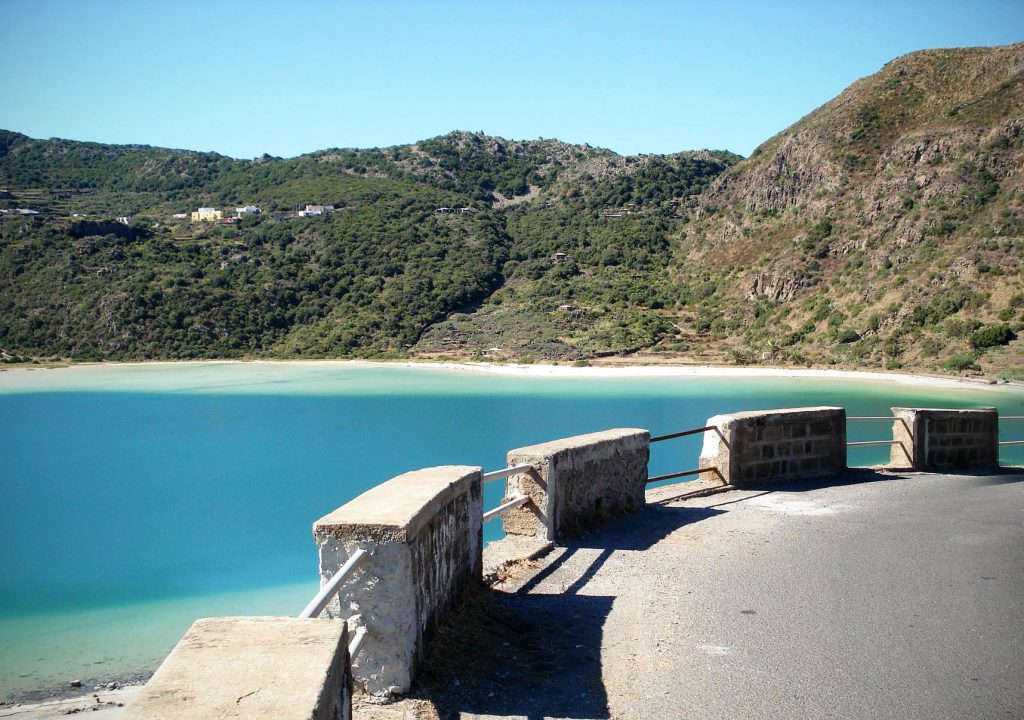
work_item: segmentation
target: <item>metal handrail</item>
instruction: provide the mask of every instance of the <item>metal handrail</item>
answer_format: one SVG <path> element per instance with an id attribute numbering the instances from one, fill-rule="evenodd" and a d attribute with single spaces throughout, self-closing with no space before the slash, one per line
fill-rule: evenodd
<path id="1" fill-rule="evenodd" d="M 483 483 L 504 479 L 516 474 L 527 472 L 533 469 L 533 465 L 523 464 L 485 473 L 482 476 Z"/>
<path id="2" fill-rule="evenodd" d="M 845 443 L 847 447 L 890 445 L 899 444 L 898 440 L 871 440 L 869 441 L 854 441 Z M 898 419 L 894 416 L 848 416 L 846 421 L 894 421 Z"/>
<path id="3" fill-rule="evenodd" d="M 705 427 L 696 428 L 654 437 L 650 438 L 649 442 L 652 443 L 714 431 L 721 433 L 718 427 L 714 426 L 703 426 Z M 645 482 L 648 484 L 656 482 L 710 472 L 718 472 L 717 467 L 707 467 L 662 475 L 648 478 Z"/>
<path id="4" fill-rule="evenodd" d="M 507 478 L 517 474 L 528 472 L 534 469 L 532 465 L 528 464 L 521 464 L 482 474 L 482 482 L 488 482 L 495 481 Z M 522 496 L 513 499 L 489 511 L 483 513 L 483 523 L 486 523 L 498 517 L 508 510 L 523 504 L 529 500 L 529 496 Z"/>
<path id="5" fill-rule="evenodd" d="M 529 496 L 520 496 L 509 501 L 483 514 L 483 522 L 485 523 L 490 521 L 512 508 L 516 507 L 525 503 L 530 499 Z"/>
<path id="6" fill-rule="evenodd" d="M 1018 441 L 1005 441 L 997 442 L 997 446 L 1011 446 L 1024 445 L 1024 440 L 1020 440 Z M 1024 416 L 999 416 L 997 420 L 1018 421 L 1024 421 Z"/>
<path id="7" fill-rule="evenodd" d="M 346 578 L 369 554 L 365 549 L 358 549 L 347 561 L 300 613 L 299 617 L 307 619 L 318 617 L 338 591 L 342 583 Z"/>
<path id="8" fill-rule="evenodd" d="M 718 473 L 718 467 L 708 467 L 706 468 L 702 468 L 652 477 L 646 480 L 647 484 L 664 480 L 710 472 Z"/>
<path id="9" fill-rule="evenodd" d="M 354 661 L 358 654 L 367 635 L 367 631 L 365 627 L 358 627 L 352 640 L 349 645 L 348 652 L 349 650 L 350 661 Z"/>
<path id="10" fill-rule="evenodd" d="M 650 438 L 649 442 L 653 443 L 676 438 L 702 433 L 712 430 L 717 430 L 716 426 L 704 426 L 706 427 L 697 428 Z"/>

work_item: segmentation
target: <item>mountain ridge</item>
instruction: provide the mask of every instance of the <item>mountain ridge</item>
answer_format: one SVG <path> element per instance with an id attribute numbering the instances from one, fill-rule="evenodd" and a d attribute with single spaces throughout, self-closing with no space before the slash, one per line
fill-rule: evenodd
<path id="1" fill-rule="evenodd" d="M 890 347 L 872 362 L 898 367 L 902 353 L 891 342 L 903 338 L 930 346 L 929 356 L 970 354 L 970 337 L 944 337 L 904 322 L 943 293 L 963 294 L 971 281 L 989 289 L 984 303 L 999 304 L 989 318 L 1016 305 L 1020 290 L 1021 168 L 1024 122 L 1024 44 L 987 49 L 921 51 L 890 61 L 877 73 L 857 81 L 838 96 L 760 146 L 749 158 L 722 174 L 700 199 L 704 215 L 688 231 L 686 262 L 698 263 L 712 251 L 751 256 L 732 265 L 745 275 L 732 296 L 788 303 L 809 295 L 836 305 L 850 322 L 850 306 L 867 305 L 856 312 L 878 311 Z M 860 300 L 836 292 L 818 293 L 814 288 L 836 273 L 860 273 Z M 863 292 L 871 280 L 910 288 L 880 299 Z M 930 288 L 919 279 L 952 269 L 958 279 Z M 961 306 L 937 320 L 956 319 L 984 308 L 968 308 Z M 863 325 L 844 329 L 877 336 L 878 328 Z M 799 332 L 798 322 L 787 322 L 789 333 Z M 872 279 L 862 267 L 866 264 L 877 273 Z M 812 337 L 821 337 L 820 320 Z M 895 300 L 902 304 L 894 311 L 888 306 Z M 853 255 L 862 266 L 851 267 Z M 915 365 L 924 358 L 912 354 Z M 803 322 L 817 313 L 804 313 Z"/>
<path id="2" fill-rule="evenodd" d="M 343 356 L 481 357 L 578 360 L 623 353 L 688 362 L 776 363 L 1024 374 L 1017 331 L 1024 327 L 1021 236 L 1024 229 L 1024 44 L 999 47 L 918 51 L 895 59 L 757 147 L 748 159 L 720 150 L 625 156 L 604 149 L 547 139 L 519 141 L 462 131 L 388 148 L 321 150 L 291 158 L 236 160 L 212 153 L 36 140 L 0 131 L 0 207 L 35 199 L 51 217 L 4 219 L 0 228 L 0 311 L 37 318 L 0 323 L 0 345 L 25 355 L 70 357 Z M 75 332 L 37 319 L 68 314 L 67 303 L 47 302 L 44 263 L 23 249 L 26 234 L 52 267 L 69 266 L 75 312 L 88 316 L 112 283 L 136 304 L 147 282 L 232 301 L 281 304 L 250 292 L 254 277 L 275 288 L 281 271 L 308 277 L 294 313 L 269 320 L 243 342 L 196 340 L 158 317 L 135 318 L 127 337 Z M 259 204 L 272 215 L 332 201 L 340 211 L 320 220 L 246 218 L 234 229 L 172 222 L 167 215 L 202 205 Z M 111 263 L 103 282 L 84 277 L 72 258 L 84 240 L 97 248 L 125 244 L 142 257 L 140 266 Z M 77 212 L 148 215 L 145 241 L 103 231 L 87 237 L 69 220 Z M 466 293 L 436 281 L 452 275 L 447 261 L 469 270 Z M 204 318 L 192 322 L 208 329 L 204 337 L 231 336 L 231 326 Z M 159 263 L 161 242 L 175 249 L 174 273 Z M 444 206 L 469 208 L 458 218 L 438 214 Z M 424 247 L 433 247 L 425 267 L 415 267 Z M 357 247 L 365 259 L 347 257 Z"/>

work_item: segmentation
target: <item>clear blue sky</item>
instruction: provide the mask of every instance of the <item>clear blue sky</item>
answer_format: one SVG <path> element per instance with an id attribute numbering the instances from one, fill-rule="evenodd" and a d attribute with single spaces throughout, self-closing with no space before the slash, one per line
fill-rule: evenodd
<path id="1" fill-rule="evenodd" d="M 755 1 L 741 2 L 464 1 L 249 2 L 175 0 L 0 0 L 0 127 L 29 135 L 210 150 L 246 159 L 263 153 L 290 156 L 328 147 L 368 147 L 407 143 L 460 129 L 519 139 L 546 137 L 610 148 L 620 153 L 667 152 L 707 147 L 749 154 L 755 146 L 898 55 L 922 48 L 1006 44 L 1024 40 L 1024 2 L 995 0 L 912 2 Z"/>

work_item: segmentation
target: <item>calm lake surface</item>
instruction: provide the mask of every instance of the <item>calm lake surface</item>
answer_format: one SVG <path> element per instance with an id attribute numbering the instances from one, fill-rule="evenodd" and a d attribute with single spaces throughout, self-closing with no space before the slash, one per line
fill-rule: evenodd
<path id="1" fill-rule="evenodd" d="M 842 405 L 850 415 L 886 415 L 893 404 L 932 407 L 997 406 L 1003 415 L 1024 415 L 1024 392 L 1005 387 L 942 389 L 877 380 L 818 378 L 656 377 L 522 377 L 443 369 L 324 363 L 207 363 L 0 371 L 0 488 L 4 492 L 0 510 L 0 696 L 58 686 L 76 678 L 89 683 L 154 668 L 196 617 L 231 614 L 297 614 L 317 589 L 317 554 L 311 535 L 311 522 L 375 484 L 411 469 L 442 464 L 482 465 L 486 470 L 501 468 L 509 448 L 612 427 L 643 427 L 660 434 L 702 425 L 709 416 L 730 411 L 818 405 Z M 652 446 L 652 475 L 695 467 L 700 439 L 688 438 Z M 884 439 L 890 430 L 884 423 L 852 423 L 848 439 Z M 884 462 L 888 448 L 852 450 L 851 465 Z M 1024 439 L 1024 423 L 1004 423 L 1002 439 Z M 503 490 L 498 482 L 487 487 L 485 506 L 496 506 Z M 1024 464 L 1024 447 L 1003 452 L 1004 464 Z M 500 536 L 500 523 L 490 524 L 487 539 Z"/>

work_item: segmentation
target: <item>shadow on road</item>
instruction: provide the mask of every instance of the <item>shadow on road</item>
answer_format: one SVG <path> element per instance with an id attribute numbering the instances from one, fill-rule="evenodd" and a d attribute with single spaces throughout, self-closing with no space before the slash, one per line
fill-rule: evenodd
<path id="1" fill-rule="evenodd" d="M 587 548 L 638 551 L 647 550 L 673 532 L 684 526 L 704 520 L 720 513 L 721 511 L 697 507 L 678 507 L 648 504 L 641 511 L 624 515 L 606 522 L 589 534 L 565 541 L 565 546 L 571 548 Z"/>
<path id="2" fill-rule="evenodd" d="M 414 696 L 431 701 L 441 719 L 458 718 L 462 713 L 533 718 L 609 718 L 608 699 L 603 680 L 601 652 L 604 625 L 616 597 L 578 594 L 616 551 L 643 551 L 681 527 L 725 512 L 720 510 L 647 505 L 643 510 L 608 521 L 592 534 L 569 541 L 548 564 L 515 593 L 483 588 L 471 594 L 451 621 L 433 640 Z M 560 592 L 553 594 L 532 592 L 583 551 L 601 550 L 581 572 L 574 572 Z"/>
<path id="3" fill-rule="evenodd" d="M 767 492 L 804 492 L 829 487 L 836 487 L 879 482 L 896 482 L 907 479 L 910 471 L 884 468 L 849 468 L 847 472 L 839 476 L 796 481 L 760 483 L 745 485 L 743 489 Z M 950 472 L 967 483 L 980 486 L 987 485 L 999 485 L 1024 481 L 1024 468 L 1008 467 L 1001 467 L 997 469 L 983 470 L 951 470 Z M 937 472 L 936 475 L 945 475 L 949 473 Z"/>
<path id="4" fill-rule="evenodd" d="M 980 487 L 1010 484 L 1024 482 L 1024 468 L 1018 467 L 1001 467 L 997 472 L 989 471 L 961 472 L 957 474 L 965 476 L 963 481 L 975 487 Z"/>
<path id="5" fill-rule="evenodd" d="M 603 684 L 600 652 L 603 628 L 615 597 L 568 594 L 522 594 L 483 590 L 468 598 L 454 624 L 437 636 L 419 683 L 422 696 L 431 700 L 441 719 L 458 718 L 461 713 L 519 717 L 608 718 L 608 698 Z"/>

